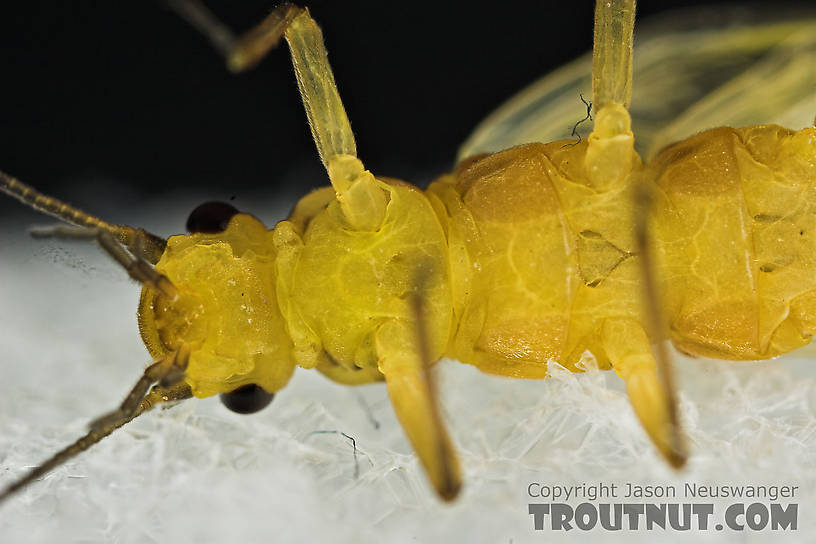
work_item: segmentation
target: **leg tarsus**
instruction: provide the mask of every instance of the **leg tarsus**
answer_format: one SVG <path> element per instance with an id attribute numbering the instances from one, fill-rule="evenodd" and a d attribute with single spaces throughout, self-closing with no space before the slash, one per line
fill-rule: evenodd
<path id="1" fill-rule="evenodd" d="M 258 25 L 240 38 L 217 36 L 229 31 L 207 10 L 196 0 L 174 0 L 170 4 L 181 16 L 209 38 L 221 54 L 225 56 L 231 70 L 239 71 L 253 66 L 284 37 L 288 42 L 298 85 L 314 140 L 323 163 L 328 171 L 329 161 L 333 156 L 344 155 L 357 156 L 356 143 L 332 73 L 323 39 L 322 32 L 307 10 L 290 4 L 283 4 L 274 10 Z"/>
<path id="2" fill-rule="evenodd" d="M 273 10 L 256 26 L 239 37 L 219 21 L 215 15 L 198 0 L 169 0 L 168 5 L 181 17 L 208 38 L 213 46 L 226 60 L 228 68 L 235 73 L 246 71 L 258 64 L 269 51 L 278 45 L 286 29 L 297 14 L 304 10 L 286 1 Z"/>
<path id="3" fill-rule="evenodd" d="M 238 39 L 228 59 L 227 63 L 230 70 L 237 73 L 250 69 L 257 65 L 270 50 L 277 47 L 287 28 L 293 20 L 303 9 L 289 3 L 283 3 L 275 9 L 257 25 Z"/>
<path id="4" fill-rule="evenodd" d="M 233 32 L 219 21 L 207 7 L 197 0 L 168 0 L 168 6 L 172 9 L 183 19 L 209 39 L 214 48 L 223 56 L 227 57 L 235 46 L 236 40 Z"/>

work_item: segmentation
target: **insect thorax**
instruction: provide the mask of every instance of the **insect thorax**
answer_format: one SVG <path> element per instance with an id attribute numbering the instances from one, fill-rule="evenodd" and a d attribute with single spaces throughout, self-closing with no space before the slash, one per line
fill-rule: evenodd
<path id="1" fill-rule="evenodd" d="M 450 276 L 447 242 L 438 218 L 424 194 L 414 187 L 401 182 L 376 180 L 377 186 L 386 193 L 388 201 L 383 222 L 375 230 L 363 230 L 349 226 L 338 201 L 329 187 L 303 197 L 288 221 L 280 222 L 275 229 L 275 243 L 278 254 L 278 280 L 281 308 L 294 341 L 294 353 L 299 366 L 316 367 L 334 379 L 346 383 L 358 383 L 379 379 L 376 332 L 387 321 L 415 322 L 416 316 L 411 304 L 411 296 L 422 296 L 429 354 L 433 358 L 441 357 L 448 344 L 452 323 Z M 424 276 L 419 286 L 418 275 Z"/>
<path id="2" fill-rule="evenodd" d="M 427 322 L 427 344 L 434 359 L 442 355 L 448 345 L 452 317 L 447 243 L 437 215 L 422 192 L 408 184 L 376 182 L 389 198 L 384 221 L 375 231 L 350 228 L 330 187 L 303 197 L 290 219 L 269 230 L 250 215 L 237 214 L 223 233 L 170 237 L 166 250 L 156 267 L 177 286 L 181 294 L 176 302 L 148 288 L 143 291 L 139 312 L 141 334 L 153 357 L 163 356 L 186 342 L 194 346 L 186 376 L 196 396 L 209 396 L 254 383 L 273 393 L 286 385 L 295 365 L 319 369 L 333 379 L 347 383 L 362 383 L 380 379 L 374 336 L 381 325 L 391 319 L 411 323 L 417 319 L 410 298 L 417 293 L 423 298 L 423 317 Z M 417 282 L 418 273 L 423 275 L 421 287 Z"/>

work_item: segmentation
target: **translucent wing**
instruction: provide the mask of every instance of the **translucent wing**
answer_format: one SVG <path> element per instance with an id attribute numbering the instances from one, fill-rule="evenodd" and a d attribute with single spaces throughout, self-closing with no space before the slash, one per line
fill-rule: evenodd
<path id="1" fill-rule="evenodd" d="M 721 9 L 669 14 L 635 28 L 633 92 L 630 110 L 638 153 L 647 158 L 663 146 L 711 127 L 774 123 L 795 129 L 813 124 L 816 113 L 816 10 L 772 16 L 747 10 L 725 13 Z M 527 142 L 546 142 L 571 137 L 572 128 L 586 111 L 578 96 L 591 97 L 591 54 L 586 54 L 534 83 L 512 98 L 482 122 L 459 150 L 459 160 L 478 153 L 493 152 Z"/>

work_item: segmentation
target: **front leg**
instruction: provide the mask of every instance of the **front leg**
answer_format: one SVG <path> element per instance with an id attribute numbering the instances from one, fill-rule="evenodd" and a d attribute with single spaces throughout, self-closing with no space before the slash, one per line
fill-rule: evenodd
<path id="1" fill-rule="evenodd" d="M 442 421 L 435 390 L 431 380 L 429 362 L 424 360 L 421 333 L 411 324 L 395 319 L 381 325 L 375 336 L 376 349 L 379 360 L 379 370 L 384 374 L 389 395 L 397 417 L 416 452 L 438 494 L 445 500 L 453 500 L 457 495 L 462 483 L 459 462 L 450 439 Z"/>

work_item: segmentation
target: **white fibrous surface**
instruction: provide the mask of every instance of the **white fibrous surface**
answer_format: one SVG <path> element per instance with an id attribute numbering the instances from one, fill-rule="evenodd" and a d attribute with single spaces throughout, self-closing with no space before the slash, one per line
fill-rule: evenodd
<path id="1" fill-rule="evenodd" d="M 593 542 L 801 542 L 816 533 L 813 511 L 816 476 L 816 360 L 807 350 L 772 362 L 734 363 L 678 357 L 676 365 L 682 412 L 692 453 L 687 469 L 675 473 L 657 456 L 631 411 L 621 381 L 612 373 L 593 370 L 575 375 L 552 363 L 549 381 L 515 380 L 486 375 L 457 361 L 443 361 L 436 368 L 444 415 L 462 461 L 465 484 L 458 501 L 445 505 L 436 498 L 396 420 L 382 384 L 353 387 L 334 384 L 314 371 L 300 370 L 266 410 L 251 416 L 232 414 L 216 398 L 190 401 L 142 416 L 0 505 L 0 542 L 164 543 L 171 542 L 476 542 L 507 543 L 576 541 L 590 537 Z M 150 359 L 138 336 L 135 312 L 140 290 L 92 244 L 30 240 L 24 233 L 35 215 L 5 220 L 0 234 L 0 485 L 4 486 L 85 432 L 87 422 L 118 405 Z M 794 498 L 777 501 L 798 503 L 798 531 L 731 531 L 621 530 L 534 531 L 527 504 L 550 501 L 528 497 L 528 485 L 534 482 L 550 486 L 606 483 L 677 486 L 681 497 L 664 502 L 714 502 L 719 515 L 734 499 L 687 499 L 681 496 L 684 482 L 711 485 L 766 484 L 799 486 Z M 164 225 L 182 225 L 190 207 L 166 206 L 180 217 L 147 222 L 163 235 L 178 230 Z M 618 498 L 595 502 L 638 502 L 645 499 Z"/>

